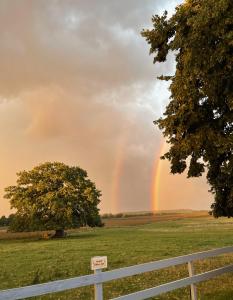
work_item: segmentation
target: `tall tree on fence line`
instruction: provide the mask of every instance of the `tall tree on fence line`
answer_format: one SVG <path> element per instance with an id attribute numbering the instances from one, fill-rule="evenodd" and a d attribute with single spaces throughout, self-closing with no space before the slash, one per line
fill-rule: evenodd
<path id="1" fill-rule="evenodd" d="M 183 4 L 177 7 L 174 15 L 169 19 L 166 12 L 161 16 L 152 16 L 153 30 L 142 30 L 142 35 L 150 45 L 150 54 L 154 54 L 154 63 L 165 62 L 169 52 L 173 52 L 176 58 L 176 70 L 174 75 L 159 77 L 163 80 L 170 80 L 170 101 L 162 118 L 155 121 L 170 145 L 170 150 L 161 158 L 170 160 L 171 173 L 182 173 L 187 168 L 189 177 L 201 176 L 203 172 L 207 170 L 207 179 L 215 198 L 212 208 L 212 212 L 215 217 L 224 216 L 233 217 L 233 211 L 233 0 L 186 0 Z"/>
<path id="2" fill-rule="evenodd" d="M 29 171 L 24 171 L 17 173 L 18 177 L 16 186 L 10 186 L 5 189 L 6 193 L 4 197 L 10 200 L 11 207 L 17 210 L 10 228 L 15 231 L 48 230 L 56 230 L 55 236 L 59 237 L 64 235 L 64 229 L 78 227 L 86 225 L 93 226 L 100 226 L 102 225 L 99 213 L 98 205 L 100 201 L 101 192 L 97 190 L 95 184 L 88 179 L 86 171 L 78 167 L 71 167 L 59 162 L 48 162 L 40 165 Z"/>

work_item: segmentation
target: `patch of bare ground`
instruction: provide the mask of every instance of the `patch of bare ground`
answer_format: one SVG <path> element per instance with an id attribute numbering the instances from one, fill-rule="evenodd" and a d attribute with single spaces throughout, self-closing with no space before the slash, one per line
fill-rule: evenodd
<path id="1" fill-rule="evenodd" d="M 209 215 L 207 211 L 191 211 L 193 212 L 183 213 L 161 213 L 150 215 L 138 215 L 127 217 L 115 218 L 111 218 L 103 219 L 103 223 L 104 222 L 106 227 L 112 227 L 131 226 L 142 225 L 144 224 L 155 223 L 164 221 L 175 220 L 191 218 L 205 218 L 209 217 Z"/>

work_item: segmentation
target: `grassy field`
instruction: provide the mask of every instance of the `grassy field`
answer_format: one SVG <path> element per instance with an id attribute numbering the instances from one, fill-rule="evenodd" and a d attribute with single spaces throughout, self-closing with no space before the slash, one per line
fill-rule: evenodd
<path id="1" fill-rule="evenodd" d="M 233 219 L 214 219 L 205 213 L 201 213 L 162 214 L 158 216 L 139 216 L 115 219 L 106 219 L 106 228 L 84 229 L 70 231 L 68 238 L 61 240 L 46 240 L 40 239 L 40 233 L 26 234 L 10 234 L 3 231 L 0 232 L 0 262 L 1 266 L 0 279 L 0 289 L 4 289 L 62 279 L 91 273 L 90 266 L 90 257 L 98 255 L 108 255 L 109 270 L 132 265 L 191 253 L 225 246 L 233 245 Z M 105 299 L 110 299 L 117 296 L 153 286 L 183 277 L 188 275 L 186 266 L 167 268 L 162 271 L 152 272 L 111 282 L 104 285 L 104 291 Z M 233 274 L 228 274 L 198 285 L 199 299 L 227 300 L 233 299 Z M 33 298 L 33 299 L 84 300 L 93 299 L 93 287 L 88 287 L 55 294 Z M 233 263 L 233 254 L 196 262 L 195 267 L 197 272 L 205 271 L 228 264 Z M 185 288 L 153 298 L 154 299 L 189 299 L 189 289 Z"/>

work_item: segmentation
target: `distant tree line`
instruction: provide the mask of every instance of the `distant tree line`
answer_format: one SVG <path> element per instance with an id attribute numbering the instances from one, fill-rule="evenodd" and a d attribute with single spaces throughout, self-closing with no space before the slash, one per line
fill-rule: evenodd
<path id="1" fill-rule="evenodd" d="M 8 217 L 4 216 L 0 217 L 0 227 L 3 227 L 10 226 L 11 222 L 12 223 L 14 216 L 14 214 L 10 214 Z"/>
<path id="2" fill-rule="evenodd" d="M 140 213 L 118 213 L 114 214 L 110 213 L 105 213 L 100 216 L 104 219 L 115 218 L 125 218 L 139 216 L 151 216 L 155 214 L 152 212 L 142 212 Z"/>

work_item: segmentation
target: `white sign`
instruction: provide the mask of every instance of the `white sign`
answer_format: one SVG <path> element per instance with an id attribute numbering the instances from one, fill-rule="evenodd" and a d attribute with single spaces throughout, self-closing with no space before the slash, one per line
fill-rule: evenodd
<path id="1" fill-rule="evenodd" d="M 95 256 L 97 257 L 92 257 L 91 260 L 91 270 L 96 270 L 100 269 L 107 268 L 107 256 Z"/>

